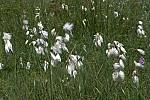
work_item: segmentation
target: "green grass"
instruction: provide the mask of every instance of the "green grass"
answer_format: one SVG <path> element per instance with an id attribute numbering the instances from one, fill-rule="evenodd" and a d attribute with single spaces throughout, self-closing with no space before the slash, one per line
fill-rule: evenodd
<path id="1" fill-rule="evenodd" d="M 0 70 L 0 99 L 5 100 L 106 100 L 149 100 L 150 91 L 150 53 L 149 55 L 150 46 L 148 46 L 150 43 L 149 35 L 150 29 L 150 0 L 143 0 L 143 4 L 138 0 L 107 0 L 103 3 L 102 0 L 95 0 L 95 11 L 91 11 L 92 5 L 90 0 L 0 0 L 0 37 L 2 38 L 3 32 L 8 32 L 13 33 L 12 40 L 14 54 L 6 54 L 4 50 L 4 44 L 2 39 L 0 41 L 0 61 L 5 65 L 3 69 L 4 70 Z M 55 67 L 49 66 L 49 69 L 45 72 L 43 71 L 42 66 L 44 59 L 50 62 L 50 54 L 43 56 L 37 55 L 34 50 L 30 47 L 25 45 L 25 33 L 22 29 L 22 25 L 23 15 L 27 15 L 27 19 L 29 20 L 30 28 L 31 28 L 37 24 L 34 18 L 35 14 L 35 8 L 38 6 L 41 10 L 41 20 L 45 28 L 50 33 L 51 29 L 55 27 L 58 34 L 60 35 L 64 35 L 63 26 L 66 22 L 72 22 L 74 25 L 73 34 L 75 35 L 67 45 L 70 52 L 76 44 L 75 50 L 73 52 L 77 51 L 81 55 L 85 57 L 84 66 L 79 70 L 76 78 L 75 79 L 69 76 L 66 70 L 66 59 L 69 55 L 64 52 L 62 57 L 63 61 Z M 112 65 L 113 63 L 111 59 L 107 58 L 105 51 L 107 48 L 107 43 L 112 41 L 117 40 L 124 44 L 127 51 L 127 61 L 125 64 L 125 80 L 121 83 L 117 83 L 113 82 L 112 77 Z M 132 82 L 132 72 L 134 69 L 134 65 L 133 61 L 138 59 L 138 54 L 130 48 L 140 48 L 144 49 L 146 53 L 145 58 L 146 62 L 145 67 L 142 71 L 139 72 L 140 83 L 140 87 L 136 88 Z M 142 20 L 144 23 L 144 29 L 146 32 L 147 38 L 141 39 L 137 37 L 136 32 L 136 25 L 139 20 Z M 104 42 L 101 48 L 96 48 L 93 43 L 93 35 L 97 32 L 101 32 L 104 39 Z M 22 57 L 25 66 L 27 61 L 31 62 L 32 66 L 30 70 L 27 70 L 20 65 L 19 58 Z M 69 7 L 68 11 L 61 9 L 61 4 L 63 3 L 67 4 Z M 49 48 L 54 42 L 54 38 L 49 34 Z M 88 8 L 87 12 L 83 12 L 81 9 L 82 4 Z M 115 18 L 113 14 L 114 11 L 116 11 L 120 14 L 118 18 Z M 87 53 L 83 52 L 82 46 L 85 44 L 87 47 Z M 86 27 L 82 24 L 82 20 L 87 18 Z M 123 17 L 130 19 L 128 20 L 123 20 Z M 51 13 L 55 13 L 55 15 L 51 17 Z M 106 20 L 105 15 L 107 15 L 107 19 Z"/>

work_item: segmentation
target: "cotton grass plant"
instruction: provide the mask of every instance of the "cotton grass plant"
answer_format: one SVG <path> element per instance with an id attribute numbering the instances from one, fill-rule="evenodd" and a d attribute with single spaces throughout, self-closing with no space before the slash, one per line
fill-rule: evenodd
<path id="1" fill-rule="evenodd" d="M 149 62 L 150 57 L 149 53 L 150 45 L 149 37 L 150 27 L 149 17 L 150 1 L 148 0 L 141 1 L 133 0 L 65 0 L 56 1 L 54 0 L 25 0 L 21 1 L 15 0 L 4 0 L 0 2 L 0 24 L 1 22 L 0 31 L 0 87 L 0 99 L 7 100 L 7 99 L 14 100 L 20 100 L 25 99 L 34 100 L 64 100 L 93 99 L 104 100 L 102 99 L 127 100 L 135 100 L 139 99 L 144 100 L 150 99 L 150 91 Z M 140 64 L 140 67 L 136 66 Z"/>

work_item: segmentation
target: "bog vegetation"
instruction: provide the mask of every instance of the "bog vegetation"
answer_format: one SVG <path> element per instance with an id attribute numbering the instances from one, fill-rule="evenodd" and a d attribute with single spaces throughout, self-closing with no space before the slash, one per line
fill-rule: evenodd
<path id="1" fill-rule="evenodd" d="M 146 100 L 150 99 L 150 57 L 149 51 L 150 49 L 150 41 L 149 37 L 150 27 L 150 0 L 20 0 L 1 0 L 0 3 L 0 75 L 0 99 L 3 100 L 106 100 Z"/>

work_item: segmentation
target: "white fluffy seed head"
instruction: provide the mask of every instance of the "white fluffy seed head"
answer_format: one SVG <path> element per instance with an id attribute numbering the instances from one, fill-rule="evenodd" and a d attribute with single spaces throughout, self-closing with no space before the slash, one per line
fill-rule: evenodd
<path id="1" fill-rule="evenodd" d="M 142 21 L 138 21 L 138 24 L 141 25 L 144 23 Z"/>
<path id="2" fill-rule="evenodd" d="M 126 58 L 124 54 L 122 54 L 118 56 L 120 57 L 119 58 L 125 61 L 126 61 Z"/>
<path id="3" fill-rule="evenodd" d="M 72 31 L 74 25 L 72 23 L 68 23 L 68 21 L 63 27 L 64 30 L 68 31 Z"/>
<path id="4" fill-rule="evenodd" d="M 70 35 L 66 33 L 65 32 L 65 37 L 63 38 L 64 40 L 64 42 L 69 42 L 70 38 Z"/>
<path id="5" fill-rule="evenodd" d="M 40 22 L 37 23 L 39 24 L 37 24 L 40 30 L 42 30 L 44 27 L 42 24 L 41 20 Z"/>
<path id="6" fill-rule="evenodd" d="M 120 69 L 120 67 L 121 67 L 119 63 L 114 63 L 113 66 L 114 70 Z"/>
<path id="7" fill-rule="evenodd" d="M 145 55 L 145 51 L 141 49 L 136 49 L 141 55 Z"/>
<path id="8" fill-rule="evenodd" d="M 119 52 L 115 47 L 111 47 L 113 48 L 106 50 L 106 53 L 108 57 L 118 57 L 119 56 Z"/>
<path id="9" fill-rule="evenodd" d="M 84 6 L 83 5 L 81 9 L 84 11 L 87 11 L 87 8 Z"/>
<path id="10" fill-rule="evenodd" d="M 118 72 L 113 72 L 112 77 L 114 81 L 117 81 L 119 76 Z"/>
<path id="11" fill-rule="evenodd" d="M 138 29 L 143 30 L 143 26 L 142 25 L 138 25 Z"/>
<path id="12" fill-rule="evenodd" d="M 123 81 L 125 77 L 125 75 L 123 71 L 119 71 L 119 73 L 118 73 L 121 80 Z"/>
<path id="13" fill-rule="evenodd" d="M 110 51 L 112 54 L 112 55 L 117 56 L 119 55 L 119 53 L 117 49 L 113 47 Z"/>
<path id="14" fill-rule="evenodd" d="M 115 46 L 117 46 L 119 42 L 117 41 L 115 41 L 113 42 Z"/>
<path id="15" fill-rule="evenodd" d="M 28 25 L 28 20 L 23 20 L 23 24 L 26 25 Z"/>
<path id="16" fill-rule="evenodd" d="M 132 77 L 132 79 L 134 84 L 138 86 L 139 86 L 139 77 L 135 75 Z"/>
<path id="17" fill-rule="evenodd" d="M 67 6 L 64 2 L 62 5 L 62 9 L 67 10 L 68 10 L 68 4 Z"/>
<path id="18" fill-rule="evenodd" d="M 108 49 L 110 49 L 112 45 L 111 43 L 108 43 Z"/>
<path id="19" fill-rule="evenodd" d="M 57 32 L 56 34 L 56 29 L 54 27 L 51 31 L 51 35 L 54 36 L 56 36 Z"/>
<path id="20" fill-rule="evenodd" d="M 45 60 L 44 63 L 44 70 L 45 72 L 48 68 L 49 63 Z"/>
<path id="21" fill-rule="evenodd" d="M 61 42 L 63 41 L 63 37 L 61 36 L 56 36 L 55 40 L 57 40 Z"/>
<path id="22" fill-rule="evenodd" d="M 97 46 L 101 47 L 101 45 L 103 42 L 103 37 L 98 33 L 97 32 L 94 36 L 94 41 L 93 39 L 95 46 L 96 46 L 99 47 Z"/>
<path id="23" fill-rule="evenodd" d="M 9 33 L 3 32 L 3 36 L 4 34 L 3 39 L 6 40 L 10 40 L 12 36 L 11 33 Z"/>
<path id="24" fill-rule="evenodd" d="M 75 78 L 77 74 L 77 71 L 75 70 L 73 70 L 73 77 Z"/>
<path id="25" fill-rule="evenodd" d="M 12 45 L 10 41 L 8 40 L 4 40 L 5 44 L 5 52 L 7 53 L 11 51 L 12 52 L 13 52 Z"/>
<path id="26" fill-rule="evenodd" d="M 114 16 L 117 17 L 119 16 L 119 13 L 116 11 L 114 11 Z"/>
<path id="27" fill-rule="evenodd" d="M 25 43 L 25 45 L 27 45 L 29 41 L 30 40 L 26 40 Z"/>
<path id="28" fill-rule="evenodd" d="M 47 31 L 43 31 L 42 29 L 42 34 L 44 38 L 48 39 L 48 32 Z"/>
<path id="29" fill-rule="evenodd" d="M 3 65 L 4 66 L 1 62 L 0 64 L 0 70 L 3 69 Z"/>
<path id="30" fill-rule="evenodd" d="M 26 69 L 30 69 L 31 65 L 31 63 L 29 62 L 27 62 Z"/>
<path id="31" fill-rule="evenodd" d="M 120 72 L 116 71 L 114 73 L 113 71 L 112 77 L 114 81 L 123 81 L 125 77 L 125 75 L 123 71 L 118 71 Z"/>
<path id="32" fill-rule="evenodd" d="M 137 73 L 137 71 L 135 69 L 132 73 L 132 75 L 136 75 Z"/>
<path id="33" fill-rule="evenodd" d="M 139 68 L 143 68 L 145 66 L 135 61 L 134 62 L 135 66 Z"/>
<path id="34" fill-rule="evenodd" d="M 119 63 L 122 69 L 124 69 L 125 65 L 124 67 L 124 63 L 122 59 L 121 60 L 120 58 Z"/>
<path id="35" fill-rule="evenodd" d="M 120 49 L 125 55 L 127 53 L 124 47 L 121 46 Z"/>

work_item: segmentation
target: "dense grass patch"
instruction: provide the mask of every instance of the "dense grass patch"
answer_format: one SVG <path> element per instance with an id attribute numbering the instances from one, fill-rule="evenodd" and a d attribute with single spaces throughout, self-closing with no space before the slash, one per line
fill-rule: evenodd
<path id="1" fill-rule="evenodd" d="M 149 94 L 150 96 L 150 67 L 150 56 L 149 52 L 150 48 L 150 41 L 149 36 L 150 28 L 150 1 L 148 0 L 92 0 L 96 3 L 92 4 L 91 0 L 20 0 L 0 0 L 0 5 L 0 62 L 4 64 L 3 70 L 0 70 L 0 99 L 5 100 L 79 100 L 77 99 L 89 100 L 146 100 L 150 99 Z M 50 61 L 50 53 L 43 55 L 45 56 L 36 54 L 35 50 L 30 46 L 25 44 L 26 39 L 27 39 L 25 31 L 22 30 L 23 23 L 23 19 L 26 18 L 29 22 L 30 29 L 37 25 L 38 20 L 35 20 L 36 7 L 40 7 L 40 20 L 43 24 L 45 30 L 49 32 L 48 42 L 49 44 L 48 48 L 49 52 L 52 44 L 53 45 L 55 39 L 50 33 L 53 28 L 55 28 L 58 35 L 64 35 L 63 25 L 67 22 L 74 23 L 73 34 L 74 35 L 69 43 L 67 43 L 68 50 L 74 54 L 77 53 L 80 55 L 84 56 L 83 66 L 78 71 L 76 78 L 70 77 L 66 69 L 66 61 L 68 58 L 69 54 L 63 51 L 62 58 L 62 62 L 55 67 L 54 67 L 49 64 L 49 67 L 45 73 L 43 68 L 43 64 L 44 60 Z M 124 44 L 127 51 L 127 60 L 125 63 L 125 80 L 120 83 L 112 81 L 112 65 L 114 62 L 113 60 L 108 58 L 105 52 L 107 48 L 107 43 L 115 41 L 116 40 Z M 138 87 L 135 86 L 132 81 L 132 71 L 135 69 L 133 61 L 138 59 L 139 54 L 132 49 L 142 48 L 146 52 L 145 59 L 145 68 L 139 71 L 140 86 Z M 6 54 L 4 47 L 4 43 L 2 39 L 3 35 L 3 32 L 8 32 L 12 33 L 12 37 L 11 42 L 12 43 L 14 52 Z M 136 31 L 138 20 L 142 20 L 145 32 L 147 36 L 146 38 L 138 38 Z M 97 33 L 98 31 L 103 36 L 104 42 L 101 47 L 96 48 L 92 40 L 94 39 L 93 35 Z M 31 62 L 31 67 L 28 71 L 25 67 L 27 62 Z M 68 10 L 61 9 L 64 2 L 68 6 Z M 87 11 L 82 11 L 82 6 L 86 7 Z M 114 14 L 115 10 L 119 14 L 116 18 Z M 83 19 L 86 19 L 86 26 L 82 23 Z M 86 46 L 87 53 L 83 49 L 83 45 L 87 45 Z M 23 61 L 23 66 L 20 65 L 20 57 Z M 94 10 L 91 8 L 95 7 Z"/>

